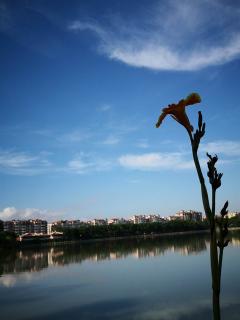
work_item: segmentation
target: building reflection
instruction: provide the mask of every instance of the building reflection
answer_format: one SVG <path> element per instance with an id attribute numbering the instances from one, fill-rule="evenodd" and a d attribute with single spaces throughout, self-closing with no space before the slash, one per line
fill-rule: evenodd
<path id="1" fill-rule="evenodd" d="M 161 237 L 157 237 L 149 239 L 129 239 L 114 241 L 103 241 L 70 245 L 40 248 L 26 248 L 19 250 L 0 251 L 0 275 L 23 272 L 36 272 L 52 266 L 61 266 L 74 263 L 82 263 L 85 261 L 97 261 L 122 259 L 129 257 L 139 259 L 157 257 L 165 254 L 171 252 L 183 255 L 199 254 L 207 249 L 209 238 L 208 234 L 198 234 L 194 235 L 188 235 Z M 240 246 L 240 233 L 234 233 L 231 238 L 231 242 L 233 246 Z"/>

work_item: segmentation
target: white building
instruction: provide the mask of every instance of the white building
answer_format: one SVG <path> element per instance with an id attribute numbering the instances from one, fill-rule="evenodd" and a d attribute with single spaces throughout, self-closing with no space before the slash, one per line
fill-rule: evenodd
<path id="1" fill-rule="evenodd" d="M 124 224 L 128 222 L 129 221 L 124 220 L 126 219 L 120 218 L 110 218 L 112 219 L 108 219 L 108 223 L 109 225 L 116 224 Z"/>
<path id="2" fill-rule="evenodd" d="M 134 224 L 144 223 L 147 222 L 146 216 L 144 215 L 134 215 L 132 219 Z"/>
<path id="3" fill-rule="evenodd" d="M 161 215 L 152 214 L 147 216 L 146 215 L 147 222 L 152 222 L 150 223 L 155 222 L 162 222 L 164 219 L 159 216 Z"/>
<path id="4" fill-rule="evenodd" d="M 79 220 L 61 220 L 59 221 L 53 222 L 51 228 L 52 230 L 54 226 L 55 227 L 59 227 L 69 229 L 74 229 L 81 228 L 79 227 L 85 223 Z"/>
<path id="5" fill-rule="evenodd" d="M 227 217 L 229 218 L 233 218 L 239 216 L 240 218 L 240 212 L 228 212 Z"/>
<path id="6" fill-rule="evenodd" d="M 91 224 L 95 226 L 98 225 L 106 225 L 107 223 L 107 219 L 93 219 L 91 222 Z"/>
<path id="7" fill-rule="evenodd" d="M 202 213 L 200 212 L 198 212 L 191 210 L 188 211 L 183 210 L 179 211 L 179 212 L 175 214 L 175 217 L 179 218 L 181 220 L 188 221 L 192 221 L 196 222 L 198 221 L 202 221 Z"/>
<path id="8" fill-rule="evenodd" d="M 51 234 L 52 232 L 52 226 L 53 224 L 52 223 L 48 223 L 47 226 L 47 234 Z"/>

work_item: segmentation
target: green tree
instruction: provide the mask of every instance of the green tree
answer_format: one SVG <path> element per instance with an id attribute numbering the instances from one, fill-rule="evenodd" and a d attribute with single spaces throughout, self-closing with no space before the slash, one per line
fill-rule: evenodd
<path id="1" fill-rule="evenodd" d="M 1 231 L 0 234 L 0 246 L 4 247 L 7 246 L 15 246 L 16 244 L 16 234 L 13 232 L 7 232 Z"/>

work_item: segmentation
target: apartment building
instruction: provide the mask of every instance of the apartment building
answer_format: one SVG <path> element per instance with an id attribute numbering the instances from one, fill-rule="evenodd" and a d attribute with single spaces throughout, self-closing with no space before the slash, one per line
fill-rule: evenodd
<path id="1" fill-rule="evenodd" d="M 200 212 L 198 212 L 191 210 L 188 211 L 182 210 L 180 211 L 179 212 L 175 214 L 175 217 L 180 220 L 188 221 L 192 221 L 196 222 L 198 221 L 202 221 L 202 213 Z"/>
<path id="2" fill-rule="evenodd" d="M 134 215 L 132 219 L 132 220 L 134 224 L 145 223 L 162 222 L 166 221 L 159 215 L 157 214 L 151 214 L 149 215 Z"/>
<path id="3" fill-rule="evenodd" d="M 54 227 L 59 227 L 69 229 L 73 229 L 78 228 L 84 224 L 85 224 L 85 223 L 79 220 L 61 220 L 59 221 L 53 222 L 51 225 L 51 230 L 53 230 L 56 228 Z"/>
<path id="4" fill-rule="evenodd" d="M 128 222 L 128 221 L 122 218 L 110 218 L 112 219 L 108 219 L 108 223 L 109 225 L 116 224 L 123 224 Z"/>
<path id="5" fill-rule="evenodd" d="M 153 223 L 154 222 L 162 222 L 165 220 L 159 215 L 155 214 L 151 214 L 147 216 L 146 217 L 147 222 Z"/>
<path id="6" fill-rule="evenodd" d="M 8 231 L 16 233 L 17 235 L 21 235 L 27 233 L 47 234 L 47 221 L 38 219 L 33 219 L 35 220 L 18 220 L 4 221 L 3 224 L 3 229 L 4 231 Z"/>
<path id="7" fill-rule="evenodd" d="M 147 222 L 146 216 L 144 215 L 134 215 L 132 219 L 134 224 L 145 223 Z"/>
<path id="8" fill-rule="evenodd" d="M 91 222 L 91 224 L 95 226 L 98 225 L 107 225 L 108 222 L 107 219 L 93 219 Z"/>

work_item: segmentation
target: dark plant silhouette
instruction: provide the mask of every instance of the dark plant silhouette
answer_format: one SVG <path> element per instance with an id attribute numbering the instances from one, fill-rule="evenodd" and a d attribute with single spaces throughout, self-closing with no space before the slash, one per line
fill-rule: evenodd
<path id="1" fill-rule="evenodd" d="M 228 221 L 227 214 L 228 200 L 224 205 L 218 217 L 216 214 L 216 191 L 221 185 L 222 173 L 219 174 L 215 166 L 218 160 L 217 155 L 212 156 L 207 153 L 209 160 L 207 164 L 208 168 L 207 176 L 208 176 L 211 187 L 211 206 L 210 204 L 208 192 L 205 184 L 205 180 L 203 175 L 198 156 L 198 150 L 200 142 L 205 133 L 205 124 L 202 119 L 202 115 L 200 111 L 198 113 L 198 127 L 195 132 L 185 111 L 186 106 L 195 104 L 201 102 L 201 97 L 196 93 L 192 93 L 185 99 L 180 100 L 177 104 L 170 104 L 167 108 L 163 108 L 160 116 L 156 125 L 157 129 L 160 126 L 164 118 L 169 114 L 187 130 L 191 144 L 192 154 L 199 180 L 201 188 L 202 201 L 207 220 L 208 220 L 210 231 L 210 258 L 212 281 L 212 294 L 213 316 L 214 320 L 220 320 L 221 317 L 220 312 L 220 301 L 221 279 L 221 274 L 224 248 L 228 245 L 229 241 L 227 238 L 228 232 Z"/>

